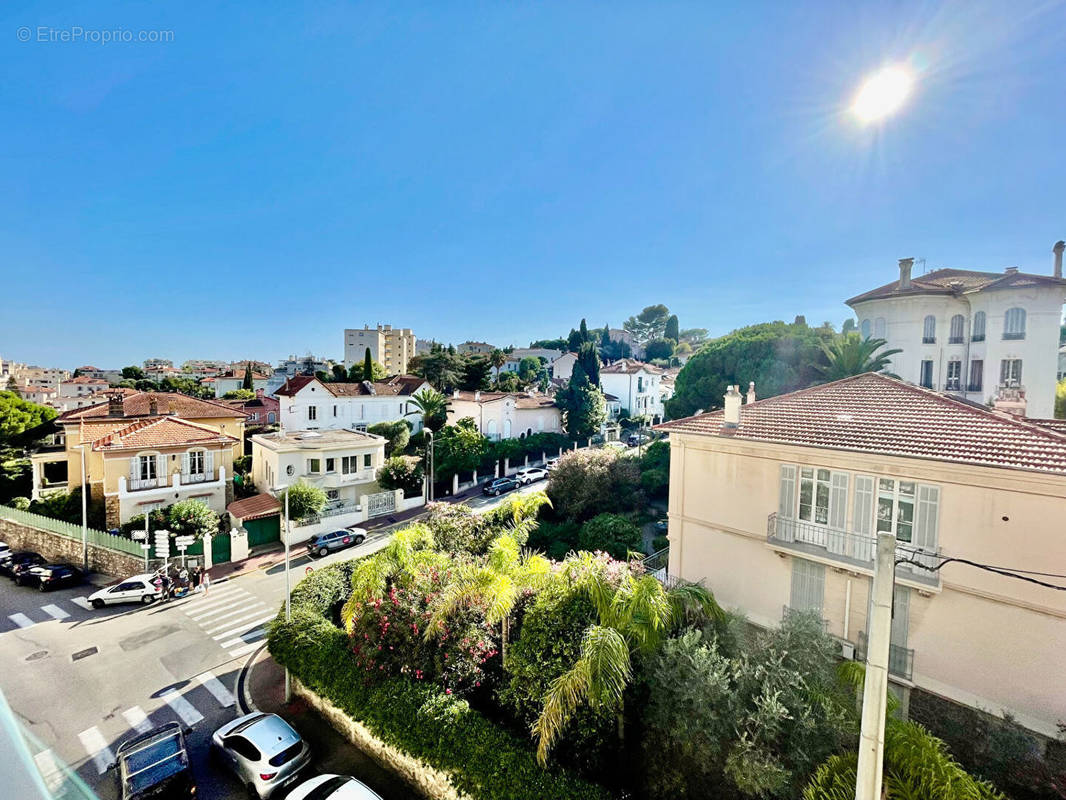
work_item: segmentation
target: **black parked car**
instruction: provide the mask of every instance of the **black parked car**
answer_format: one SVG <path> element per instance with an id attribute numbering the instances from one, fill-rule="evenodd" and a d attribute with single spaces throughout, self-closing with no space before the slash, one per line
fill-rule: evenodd
<path id="1" fill-rule="evenodd" d="M 117 750 L 116 759 L 122 800 L 174 800 L 183 799 L 193 800 L 196 796 L 196 787 L 192 774 L 183 731 L 177 722 L 171 722 L 123 742 Z"/>
<path id="2" fill-rule="evenodd" d="M 78 568 L 68 564 L 50 564 L 33 566 L 18 571 L 15 576 L 15 581 L 18 585 L 27 586 L 36 585 L 42 592 L 61 587 L 80 585 L 84 580 L 84 573 Z"/>
<path id="3" fill-rule="evenodd" d="M 483 494 L 487 495 L 498 496 L 502 493 L 516 489 L 520 486 L 519 482 L 513 478 L 507 477 L 493 480 L 483 488 Z"/>
<path id="4" fill-rule="evenodd" d="M 14 579 L 18 570 L 46 563 L 46 559 L 38 553 L 30 551 L 15 551 L 2 561 L 0 561 L 0 573 Z"/>
<path id="5" fill-rule="evenodd" d="M 309 555 L 326 556 L 329 552 L 360 544 L 366 539 L 366 532 L 362 529 L 357 528 L 353 530 L 339 530 L 321 534 L 313 537 L 306 544 Z"/>

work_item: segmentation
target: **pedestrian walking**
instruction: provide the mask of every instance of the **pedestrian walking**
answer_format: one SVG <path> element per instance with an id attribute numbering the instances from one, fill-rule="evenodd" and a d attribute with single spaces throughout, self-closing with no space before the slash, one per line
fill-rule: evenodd
<path id="1" fill-rule="evenodd" d="M 172 583 L 171 579 L 167 573 L 164 573 L 162 577 L 162 585 L 163 591 L 162 600 L 165 602 L 171 599 Z"/>
<path id="2" fill-rule="evenodd" d="M 207 595 L 210 587 L 210 577 L 209 573 L 205 570 L 201 569 L 202 574 L 201 583 L 205 596 Z"/>
<path id="3" fill-rule="evenodd" d="M 193 582 L 193 587 L 194 591 L 198 591 L 201 585 L 204 570 L 202 566 L 198 566 L 193 572 L 192 578 Z"/>

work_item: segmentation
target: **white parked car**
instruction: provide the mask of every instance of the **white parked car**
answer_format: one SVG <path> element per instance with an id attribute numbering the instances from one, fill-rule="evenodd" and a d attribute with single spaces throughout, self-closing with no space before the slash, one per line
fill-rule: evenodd
<path id="1" fill-rule="evenodd" d="M 138 603 L 148 604 L 158 599 L 160 595 L 153 583 L 154 576 L 149 574 L 143 574 L 130 577 L 115 585 L 100 590 L 90 595 L 88 599 L 94 608 L 100 609 L 107 605 L 126 603 Z"/>
<path id="2" fill-rule="evenodd" d="M 325 774 L 313 778 L 294 788 L 287 796 L 287 800 L 381 800 L 380 796 L 374 792 L 357 779 L 347 776 Z"/>
<path id="3" fill-rule="evenodd" d="M 536 481 L 548 479 L 549 475 L 548 470 L 540 467 L 530 467 L 519 470 L 515 475 L 516 480 L 522 485 L 527 485 Z"/>
<path id="4" fill-rule="evenodd" d="M 628 449 L 626 444 L 622 442 L 618 441 L 607 441 L 603 443 L 603 448 L 609 448 L 619 450 L 626 450 Z"/>
<path id="5" fill-rule="evenodd" d="M 11 551 L 10 547 L 4 542 L 0 542 L 0 561 L 10 555 Z"/>

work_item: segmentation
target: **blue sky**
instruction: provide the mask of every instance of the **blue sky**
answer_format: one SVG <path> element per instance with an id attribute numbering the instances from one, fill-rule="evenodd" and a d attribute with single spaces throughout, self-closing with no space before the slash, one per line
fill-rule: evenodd
<path id="1" fill-rule="evenodd" d="M 666 302 L 686 327 L 705 327 L 718 335 L 740 325 L 804 313 L 811 322 L 845 319 L 844 298 L 893 279 L 899 256 L 925 257 L 929 266 L 1050 271 L 1052 242 L 1066 237 L 1065 10 L 1062 3 L 428 3 L 262 4 L 7 3 L 0 9 L 0 255 L 3 277 L 0 355 L 46 364 L 118 366 L 151 357 L 277 358 L 292 353 L 341 354 L 343 328 L 381 321 L 413 328 L 419 337 L 518 344 L 567 332 L 584 315 L 591 325 L 616 324 L 648 303 Z M 860 128 L 846 109 L 865 74 L 896 61 L 909 64 L 919 78 L 911 101 L 883 127 Z M 84 30 L 173 31 L 166 43 L 40 41 L 78 26 Z"/>

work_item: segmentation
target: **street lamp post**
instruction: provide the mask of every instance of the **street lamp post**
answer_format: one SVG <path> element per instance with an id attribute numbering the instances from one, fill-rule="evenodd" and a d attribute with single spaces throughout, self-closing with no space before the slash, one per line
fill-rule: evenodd
<path id="1" fill-rule="evenodd" d="M 80 452 L 81 470 L 81 490 L 82 524 L 82 540 L 83 570 L 88 573 L 88 553 L 87 530 L 87 506 L 86 481 L 85 442 L 77 446 Z"/>
<path id="2" fill-rule="evenodd" d="M 427 498 L 428 502 L 433 502 L 434 484 L 434 447 L 433 432 L 429 428 L 425 428 L 425 433 L 428 440 L 427 445 L 427 467 L 428 465 L 427 476 L 428 483 Z"/>
<path id="3" fill-rule="evenodd" d="M 285 491 L 284 504 L 285 528 L 285 554 L 284 563 L 285 585 L 285 618 L 287 623 L 291 621 L 290 590 L 290 550 L 291 528 L 289 514 L 289 500 L 288 487 L 275 487 L 271 490 L 276 494 Z M 291 702 L 291 675 L 287 665 L 285 671 L 285 703 Z"/>

